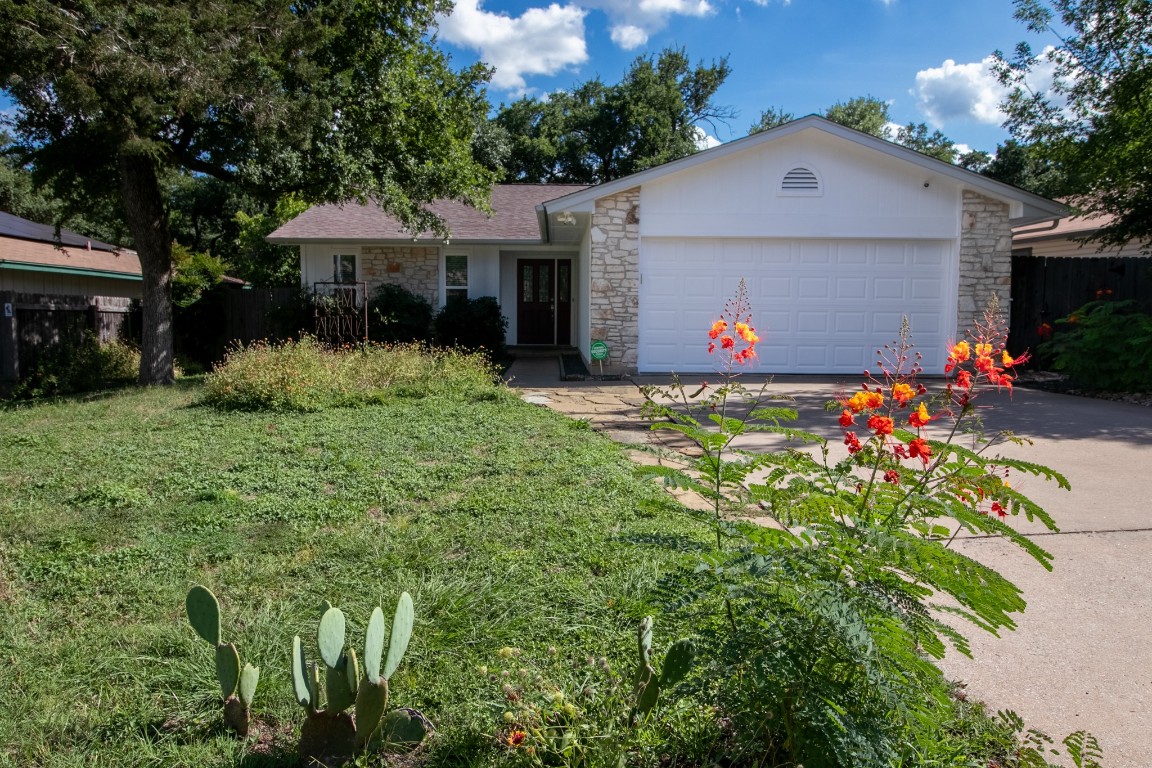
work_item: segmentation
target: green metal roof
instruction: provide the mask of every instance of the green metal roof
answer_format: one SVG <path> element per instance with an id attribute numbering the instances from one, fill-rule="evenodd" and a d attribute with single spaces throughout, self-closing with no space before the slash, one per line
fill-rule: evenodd
<path id="1" fill-rule="evenodd" d="M 51 266 L 0 259 L 0 269 L 4 269 L 16 271 L 24 271 L 111 278 L 133 281 L 142 281 L 142 276 L 137 274 L 107 270 L 55 266 Z"/>

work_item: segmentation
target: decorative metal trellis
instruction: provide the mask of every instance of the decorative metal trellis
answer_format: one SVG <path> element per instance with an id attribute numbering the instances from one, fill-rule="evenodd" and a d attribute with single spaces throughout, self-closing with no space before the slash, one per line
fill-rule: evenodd
<path id="1" fill-rule="evenodd" d="M 315 336 L 322 342 L 333 345 L 356 344 L 367 342 L 367 307 L 365 282 L 315 282 L 313 286 L 313 306 L 315 325 Z"/>

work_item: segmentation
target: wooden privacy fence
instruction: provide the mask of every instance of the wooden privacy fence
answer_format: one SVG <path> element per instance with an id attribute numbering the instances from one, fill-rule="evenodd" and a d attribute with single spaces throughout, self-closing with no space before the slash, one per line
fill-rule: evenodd
<path id="1" fill-rule="evenodd" d="M 1152 311 L 1152 257 L 1054 257 L 1032 256 L 1026 251 L 1013 252 L 1012 287 L 1009 345 L 1011 352 L 1015 354 L 1027 349 L 1035 350 L 1041 339 L 1039 328 L 1044 323 L 1051 324 L 1098 297 L 1097 292 L 1111 300 L 1135 300 L 1145 312 Z"/>
<path id="2" fill-rule="evenodd" d="M 134 300 L 121 297 L 53 295 L 8 292 L 0 292 L 0 381 L 19 381 L 22 369 L 32 365 L 41 351 L 78 331 L 90 330 L 103 342 L 128 336 L 131 328 L 130 316 L 134 309 Z"/>
<path id="3" fill-rule="evenodd" d="M 279 340 L 310 329 L 311 317 L 305 315 L 298 287 L 251 288 L 222 284 L 206 292 L 195 304 L 177 310 L 174 318 L 177 353 L 207 368 L 222 360 L 230 346 L 237 343 L 246 344 L 262 339 Z"/>

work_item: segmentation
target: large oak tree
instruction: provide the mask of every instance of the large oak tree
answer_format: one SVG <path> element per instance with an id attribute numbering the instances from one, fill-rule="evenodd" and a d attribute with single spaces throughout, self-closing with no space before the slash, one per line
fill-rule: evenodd
<path id="1" fill-rule="evenodd" d="M 451 9 L 449 0 L 180 0 L 151 4 L 122 0 L 0 0 L 0 82 L 18 105 L 14 129 L 38 173 L 51 180 L 57 196 L 94 202 L 114 197 L 142 263 L 143 279 L 142 383 L 168 383 L 173 377 L 171 308 L 172 234 L 164 178 L 176 171 L 211 176 L 272 198 L 294 190 L 311 202 L 374 198 L 416 230 L 440 225 L 421 205 L 446 196 L 484 205 L 494 175 L 475 161 L 470 142 L 488 107 L 481 88 L 489 73 L 481 66 L 455 72 L 429 36 L 436 14 Z"/>
<path id="2" fill-rule="evenodd" d="M 525 182 L 603 183 L 697 152 L 704 134 L 701 125 L 731 118 L 731 110 L 714 103 L 714 95 L 731 72 L 726 59 L 693 67 L 684 49 L 669 48 L 656 55 L 636 57 L 620 83 L 606 86 L 599 78 L 550 94 L 547 99 L 525 98 L 501 107 L 492 123 L 508 136 L 509 154 L 503 164 L 509 180 Z"/>

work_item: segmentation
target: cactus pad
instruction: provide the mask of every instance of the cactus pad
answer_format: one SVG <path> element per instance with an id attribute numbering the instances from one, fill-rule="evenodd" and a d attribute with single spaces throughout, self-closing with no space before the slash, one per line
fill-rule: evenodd
<path id="1" fill-rule="evenodd" d="M 650 615 L 641 620 L 637 635 L 639 658 L 641 667 L 650 663 L 652 654 L 652 641 L 653 619 Z"/>
<path id="2" fill-rule="evenodd" d="M 386 745 L 399 745 L 411 747 L 422 743 L 434 729 L 430 721 L 421 713 L 417 710 L 406 708 L 401 708 L 390 712 L 385 716 L 380 730 L 381 740 Z"/>
<path id="3" fill-rule="evenodd" d="M 328 668 L 336 669 L 339 665 L 343 654 L 346 623 L 344 614 L 337 608 L 329 608 L 323 615 L 320 621 L 318 629 L 318 644 L 321 657 Z"/>
<path id="4" fill-rule="evenodd" d="M 380 673 L 385 634 L 385 619 L 381 609 L 378 605 L 372 612 L 366 631 L 364 663 L 365 675 L 369 682 L 376 683 L 380 678 Z"/>
<path id="5" fill-rule="evenodd" d="M 292 671 L 294 691 L 296 699 L 300 705 L 312 709 L 318 704 L 312 701 L 308 681 L 308 667 L 300 637 L 295 635 L 293 642 L 292 653 Z"/>
<path id="6" fill-rule="evenodd" d="M 211 591 L 200 585 L 195 585 L 189 591 L 186 598 L 186 608 L 189 622 L 198 635 L 213 646 L 218 646 L 220 642 L 221 631 L 220 610 L 218 601 Z"/>
<path id="7" fill-rule="evenodd" d="M 661 687 L 669 687 L 681 681 L 687 674 L 691 667 L 695 654 L 695 649 L 691 640 L 681 639 L 672 645 L 665 657 L 660 681 Z"/>
<path id="8" fill-rule="evenodd" d="M 349 689 L 355 697 L 360 680 L 360 670 L 355 653 L 351 648 L 346 652 L 345 659 L 345 670 Z"/>
<path id="9" fill-rule="evenodd" d="M 221 691 L 222 697 L 226 700 L 235 695 L 240 676 L 240 664 L 238 652 L 234 644 L 217 644 L 215 654 L 216 672 Z"/>
<path id="10" fill-rule="evenodd" d="M 355 689 L 349 683 L 346 669 L 346 660 L 342 658 L 339 664 L 335 667 L 326 668 L 325 675 L 326 709 L 330 712 L 337 712 L 345 710 L 355 702 L 356 696 Z"/>
<path id="11" fill-rule="evenodd" d="M 401 594 L 397 604 L 389 642 L 388 654 L 381 674 L 384 679 L 389 679 L 399 665 L 409 643 L 413 629 L 414 617 L 414 610 L 411 596 L 406 591 Z"/>
<path id="12" fill-rule="evenodd" d="M 250 707 L 253 701 L 259 680 L 260 673 L 260 669 L 246 663 L 240 675 L 239 686 L 239 697 L 245 708 Z"/>
<path id="13" fill-rule="evenodd" d="M 361 749 L 368 744 L 378 727 L 387 706 L 388 698 L 388 685 L 386 679 L 382 679 L 377 683 L 370 683 L 366 682 L 360 685 L 356 700 L 355 708 L 357 729 L 356 738 L 357 749 Z"/>

